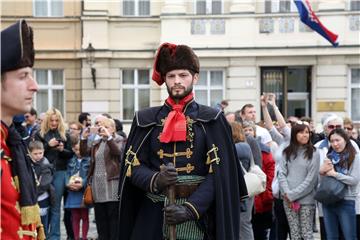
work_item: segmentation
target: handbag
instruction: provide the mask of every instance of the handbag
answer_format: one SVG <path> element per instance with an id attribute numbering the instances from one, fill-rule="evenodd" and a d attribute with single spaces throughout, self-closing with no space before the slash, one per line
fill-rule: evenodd
<path id="1" fill-rule="evenodd" d="M 316 191 L 314 198 L 319 202 L 326 205 L 335 203 L 343 199 L 345 195 L 346 191 L 346 184 L 340 181 L 333 177 L 329 176 L 323 176 L 320 181 L 320 184 Z"/>
<path id="2" fill-rule="evenodd" d="M 89 181 L 85 189 L 83 196 L 83 201 L 84 205 L 92 205 L 94 203 L 93 198 L 91 183 L 90 181 Z"/>
<path id="3" fill-rule="evenodd" d="M 251 158 L 249 171 L 245 170 L 240 161 L 240 164 L 244 172 L 244 178 L 246 185 L 248 193 L 248 196 L 251 197 L 255 196 L 265 191 L 266 189 L 266 179 L 267 177 L 265 173 L 261 170 L 259 166 L 255 165 L 253 158 L 252 156 Z"/>

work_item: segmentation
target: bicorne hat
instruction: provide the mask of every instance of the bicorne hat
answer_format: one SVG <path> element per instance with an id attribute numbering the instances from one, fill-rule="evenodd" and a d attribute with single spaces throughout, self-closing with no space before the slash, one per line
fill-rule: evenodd
<path id="1" fill-rule="evenodd" d="M 25 20 L 21 20 L 1 31 L 1 73 L 8 71 L 14 70 L 25 67 L 32 67 L 34 63 L 34 55 L 35 55 L 33 43 L 33 32 L 32 28 L 28 26 Z"/>
<path id="2" fill-rule="evenodd" d="M 199 60 L 197 56 L 191 48 L 185 45 L 177 45 L 170 43 L 163 43 L 158 49 L 157 54 L 155 58 L 153 73 L 152 78 L 158 85 L 162 85 L 165 81 L 164 77 L 167 72 L 177 69 L 186 69 L 194 73 L 199 73 L 200 63 L 199 65 Z"/>

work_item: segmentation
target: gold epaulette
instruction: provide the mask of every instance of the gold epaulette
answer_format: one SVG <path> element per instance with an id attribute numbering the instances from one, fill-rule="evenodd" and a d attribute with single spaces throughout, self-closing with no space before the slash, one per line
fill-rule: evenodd
<path id="1" fill-rule="evenodd" d="M 28 206 L 24 206 L 20 208 L 21 214 L 21 224 L 23 225 L 27 225 L 35 223 L 41 222 L 40 215 L 40 210 L 38 204 L 34 204 L 36 205 Z"/>

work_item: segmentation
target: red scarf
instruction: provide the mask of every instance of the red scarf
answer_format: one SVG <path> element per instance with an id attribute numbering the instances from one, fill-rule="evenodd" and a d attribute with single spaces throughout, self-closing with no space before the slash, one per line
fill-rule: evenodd
<path id="1" fill-rule="evenodd" d="M 183 112 L 185 105 L 193 99 L 193 93 L 191 93 L 179 101 L 179 103 L 176 103 L 173 99 L 169 97 L 166 99 L 166 103 L 168 104 L 172 107 L 172 111 L 170 112 L 169 113 L 166 119 L 163 130 L 160 137 L 160 142 L 165 143 L 181 141 L 186 141 L 186 120 L 185 116 Z"/>

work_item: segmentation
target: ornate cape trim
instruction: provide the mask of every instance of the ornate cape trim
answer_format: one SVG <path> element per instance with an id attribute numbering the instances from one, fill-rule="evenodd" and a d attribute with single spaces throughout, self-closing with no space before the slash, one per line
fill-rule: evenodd
<path id="1" fill-rule="evenodd" d="M 130 177 L 132 173 L 132 166 L 139 166 L 140 164 L 140 162 L 136 155 L 136 153 L 132 151 L 132 147 L 131 145 L 126 153 L 125 164 L 125 165 L 129 165 L 128 166 L 126 174 L 127 177 Z M 129 159 L 130 157 L 130 161 Z"/>
<path id="2" fill-rule="evenodd" d="M 207 159 L 206 164 L 209 165 L 209 173 L 213 173 L 213 168 L 212 166 L 214 162 L 215 162 L 218 166 L 220 162 L 220 158 L 218 156 L 218 149 L 219 151 L 218 147 L 215 146 L 215 144 L 212 144 L 212 148 L 207 152 Z M 211 158 L 210 154 L 213 154 L 213 158 Z"/>
<path id="3" fill-rule="evenodd" d="M 153 193 L 155 192 L 154 187 L 154 182 L 155 178 L 158 174 L 158 172 L 156 172 L 152 177 L 150 183 L 150 192 Z"/>
<path id="4" fill-rule="evenodd" d="M 143 144 L 154 128 L 153 126 L 147 133 L 140 144 L 136 152 L 132 151 L 133 146 L 131 145 L 126 153 L 125 164 L 125 169 L 127 166 L 126 175 L 127 177 L 131 177 L 132 171 L 132 166 L 138 166 L 141 164 L 139 160 L 136 155 L 137 153 L 141 148 Z M 129 156 L 132 155 L 133 157 L 133 158 L 129 160 Z"/>

